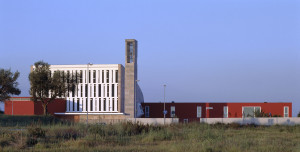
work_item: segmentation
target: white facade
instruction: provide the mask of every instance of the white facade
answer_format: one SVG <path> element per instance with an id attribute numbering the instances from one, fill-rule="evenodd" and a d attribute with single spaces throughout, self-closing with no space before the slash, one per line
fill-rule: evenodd
<path id="1" fill-rule="evenodd" d="M 77 86 L 73 87 L 72 86 L 68 89 L 66 97 L 66 112 L 69 113 L 87 113 L 85 112 L 93 113 L 93 112 L 97 113 L 101 112 L 106 113 L 114 113 L 118 112 L 118 102 L 120 102 L 118 98 L 118 89 L 119 85 L 118 81 L 120 81 L 119 77 L 122 77 L 118 73 L 118 64 L 95 64 L 91 65 L 85 64 L 87 65 L 51 65 L 50 67 L 51 73 L 58 70 L 60 71 L 64 71 L 65 74 L 70 74 L 77 75 L 79 79 Z"/>

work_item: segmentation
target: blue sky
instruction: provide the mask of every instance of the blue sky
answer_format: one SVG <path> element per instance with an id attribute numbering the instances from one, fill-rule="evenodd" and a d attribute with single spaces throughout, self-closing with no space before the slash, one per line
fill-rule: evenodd
<path id="1" fill-rule="evenodd" d="M 10 68 L 14 71 L 20 71 L 19 86 L 22 91 L 21 96 L 29 96 L 29 87 L 28 75 L 30 71 L 30 65 L 37 61 L 42 60 L 51 64 L 85 64 L 90 62 L 96 64 L 124 64 L 125 60 L 124 53 L 124 39 L 131 38 L 137 39 L 139 43 L 139 52 L 138 63 L 140 84 L 143 91 L 146 102 L 156 102 L 163 101 L 163 84 L 167 85 L 166 95 L 167 101 L 184 102 L 293 102 L 293 116 L 300 111 L 300 1 L 292 0 L 279 1 L 273 0 L 230 0 L 176 1 L 172 0 L 156 1 L 135 1 L 129 0 L 125 1 L 71 0 L 54 0 L 42 1 L 36 0 L 18 1 L 12 0 L 8 1 L 0 0 L 0 68 Z"/>

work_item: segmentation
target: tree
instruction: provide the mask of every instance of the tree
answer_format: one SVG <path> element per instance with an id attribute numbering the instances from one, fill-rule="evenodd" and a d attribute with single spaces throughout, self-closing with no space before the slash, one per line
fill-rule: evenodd
<path id="1" fill-rule="evenodd" d="M 300 117 L 300 111 L 297 116 Z"/>
<path id="2" fill-rule="evenodd" d="M 15 73 L 11 72 L 11 70 L 0 69 L 0 101 L 4 102 L 5 100 L 9 99 L 11 95 L 18 95 L 22 92 L 16 87 L 18 86 L 18 82 L 16 81 L 18 78 L 20 74 L 17 70 Z"/>
<path id="3" fill-rule="evenodd" d="M 39 61 L 34 64 L 34 70 L 29 74 L 29 78 L 31 86 L 30 90 L 30 94 L 32 97 L 32 99 L 35 103 L 40 102 L 42 103 L 44 114 L 45 116 L 47 113 L 47 105 L 52 102 L 56 99 L 65 96 L 67 92 L 71 87 L 76 88 L 74 87 L 77 82 L 77 78 L 75 78 L 73 74 L 67 73 L 67 75 L 65 75 L 65 73 L 61 71 L 56 71 L 53 73 L 51 73 L 49 64 L 42 61 Z"/>

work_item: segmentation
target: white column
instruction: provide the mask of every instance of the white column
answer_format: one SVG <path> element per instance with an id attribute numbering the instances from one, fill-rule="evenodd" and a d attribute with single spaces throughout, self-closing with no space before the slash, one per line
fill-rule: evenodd
<path id="1" fill-rule="evenodd" d="M 106 112 L 109 112 L 110 108 L 109 107 L 110 102 L 109 98 L 106 98 Z"/>
<path id="2" fill-rule="evenodd" d="M 113 70 L 109 70 L 109 83 L 110 83 L 114 82 L 112 81 L 113 75 Z"/>
<path id="3" fill-rule="evenodd" d="M 83 111 L 82 108 L 82 104 L 83 106 L 82 102 L 82 98 L 79 98 L 79 111 L 82 112 Z"/>

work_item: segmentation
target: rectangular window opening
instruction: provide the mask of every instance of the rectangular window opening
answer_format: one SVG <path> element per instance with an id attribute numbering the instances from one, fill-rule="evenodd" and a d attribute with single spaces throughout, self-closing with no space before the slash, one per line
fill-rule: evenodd
<path id="1" fill-rule="evenodd" d="M 223 109 L 223 113 L 224 111 L 223 116 L 224 118 L 228 118 L 228 106 L 224 106 Z"/>
<path id="2" fill-rule="evenodd" d="M 170 112 L 171 110 L 170 115 L 172 118 L 175 117 L 175 106 L 171 106 L 171 108 Z"/>
<path id="3" fill-rule="evenodd" d="M 201 106 L 197 106 L 197 118 L 201 118 L 202 116 L 202 107 Z"/>
<path id="4" fill-rule="evenodd" d="M 145 117 L 147 117 L 148 119 L 149 115 L 149 110 L 150 110 L 149 106 L 145 106 Z"/>

